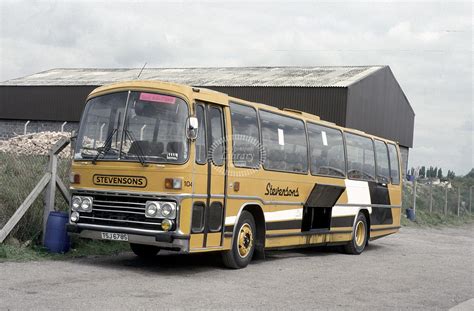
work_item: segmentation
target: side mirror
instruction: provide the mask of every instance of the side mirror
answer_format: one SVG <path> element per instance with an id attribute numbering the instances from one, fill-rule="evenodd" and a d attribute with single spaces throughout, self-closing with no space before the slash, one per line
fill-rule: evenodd
<path id="1" fill-rule="evenodd" d="M 191 140 L 195 140 L 197 138 L 198 134 L 198 121 L 197 117 L 188 117 L 187 121 L 186 122 L 186 134 L 187 138 Z"/>

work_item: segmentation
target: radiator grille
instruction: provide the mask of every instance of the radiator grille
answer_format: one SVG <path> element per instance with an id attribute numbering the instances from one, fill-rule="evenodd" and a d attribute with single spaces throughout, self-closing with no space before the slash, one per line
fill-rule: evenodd
<path id="1" fill-rule="evenodd" d="M 90 224 L 110 226 L 115 226 L 151 230 L 161 230 L 161 219 L 149 218 L 145 218 L 145 209 L 146 201 L 151 200 L 157 200 L 157 198 L 140 196 L 95 193 L 87 192 L 74 193 L 80 195 L 85 195 L 93 197 L 93 207 L 91 213 L 81 213 L 78 223 L 81 224 Z"/>

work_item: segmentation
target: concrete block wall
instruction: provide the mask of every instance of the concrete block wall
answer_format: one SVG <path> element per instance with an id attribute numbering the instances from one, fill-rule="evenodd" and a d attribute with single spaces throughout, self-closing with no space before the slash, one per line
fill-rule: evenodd
<path id="1" fill-rule="evenodd" d="M 27 120 L 18 120 L 0 119 L 0 140 L 5 140 L 15 136 L 24 134 L 24 127 Z M 27 133 L 33 133 L 47 131 L 61 131 L 61 127 L 64 122 L 52 121 L 39 121 L 31 120 L 27 127 Z M 77 131 L 78 127 L 78 122 L 68 122 L 64 127 L 64 131 L 69 132 L 73 130 Z"/>

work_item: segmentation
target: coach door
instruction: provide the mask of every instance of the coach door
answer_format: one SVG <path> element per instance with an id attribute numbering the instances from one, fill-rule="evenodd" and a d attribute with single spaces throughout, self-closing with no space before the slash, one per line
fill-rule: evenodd
<path id="1" fill-rule="evenodd" d="M 213 104 L 198 102 L 196 106 L 196 116 L 198 117 L 200 129 L 200 134 L 196 142 L 196 176 L 197 176 L 195 189 L 200 189 L 205 192 L 205 198 L 203 198 L 202 206 L 198 207 L 201 211 L 196 214 L 193 207 L 193 224 L 198 221 L 196 217 L 202 217 L 202 248 L 222 246 L 222 236 L 224 220 L 225 202 L 225 182 L 226 162 L 225 123 L 224 113 L 222 107 Z M 192 243 L 193 248 L 197 246 L 196 243 Z M 196 228 L 193 228 L 193 232 L 196 232 Z"/>

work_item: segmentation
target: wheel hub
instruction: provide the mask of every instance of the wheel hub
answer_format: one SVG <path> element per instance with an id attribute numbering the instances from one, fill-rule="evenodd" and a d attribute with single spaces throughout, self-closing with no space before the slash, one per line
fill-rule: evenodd
<path id="1" fill-rule="evenodd" d="M 365 236 L 366 232 L 365 229 L 365 225 L 363 221 L 359 221 L 356 226 L 355 237 L 355 241 L 357 246 L 359 247 L 363 246 L 363 244 L 365 240 Z"/>
<path id="2" fill-rule="evenodd" d="M 241 229 L 239 231 L 238 242 L 239 240 L 238 249 L 239 255 L 243 258 L 245 258 L 250 252 L 252 248 L 253 244 L 253 235 L 252 230 L 249 224 L 245 223 L 247 224 L 242 225 Z"/>

